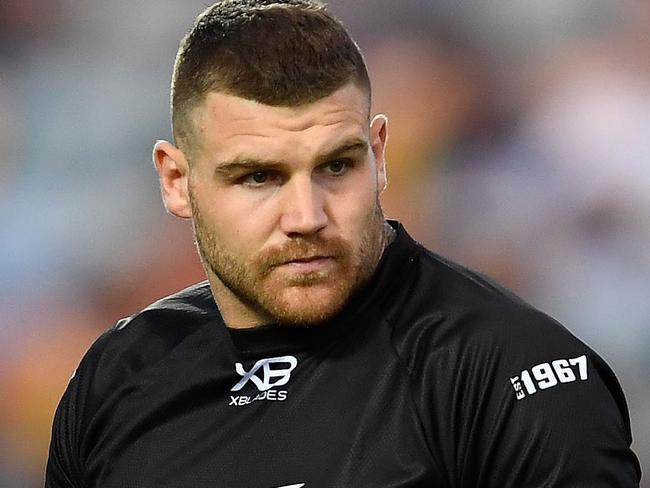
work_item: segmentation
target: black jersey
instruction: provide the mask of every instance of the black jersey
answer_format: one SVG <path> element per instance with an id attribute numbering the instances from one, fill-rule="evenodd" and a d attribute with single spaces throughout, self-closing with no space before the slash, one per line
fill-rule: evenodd
<path id="1" fill-rule="evenodd" d="M 399 226 L 396 239 L 386 250 L 370 284 L 352 298 L 343 311 L 327 324 L 305 328 L 270 326 L 234 331 L 225 326 L 206 282 L 159 301 L 102 335 L 86 354 L 64 394 L 55 418 L 46 477 L 46 487 L 303 488 L 409 488 L 638 487 L 640 475 L 639 463 L 630 449 L 631 437 L 626 401 L 615 377 L 603 360 L 562 326 L 484 278 L 423 249 Z"/>

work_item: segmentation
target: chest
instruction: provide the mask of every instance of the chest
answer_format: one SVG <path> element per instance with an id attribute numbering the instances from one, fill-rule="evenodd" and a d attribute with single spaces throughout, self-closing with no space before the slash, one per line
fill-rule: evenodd
<path id="1" fill-rule="evenodd" d="M 421 431 L 418 408 L 412 403 L 408 376 L 402 364 L 388 349 L 368 347 L 351 354 L 327 352 L 316 354 L 284 354 L 246 359 L 217 360 L 214 368 L 199 367 L 141 375 L 126 384 L 104 406 L 92 423 L 93 447 L 86 455 L 87 479 L 92 486 L 113 487 L 227 487 L 231 488 L 410 487 L 439 486 L 427 443 Z"/>

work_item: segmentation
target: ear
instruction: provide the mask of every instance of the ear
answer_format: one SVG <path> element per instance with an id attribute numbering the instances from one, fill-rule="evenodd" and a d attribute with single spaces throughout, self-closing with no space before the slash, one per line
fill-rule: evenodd
<path id="1" fill-rule="evenodd" d="M 189 198 L 189 165 L 182 151 L 167 141 L 157 141 L 153 149 L 153 161 L 156 167 L 159 177 L 163 202 L 167 211 L 176 216 L 182 218 L 192 218 L 191 206 Z"/>
<path id="2" fill-rule="evenodd" d="M 387 132 L 388 118 L 383 114 L 376 114 L 370 125 L 370 138 L 371 148 L 375 158 L 377 169 L 378 185 L 382 192 L 385 189 L 387 184 L 385 150 L 387 139 Z"/>

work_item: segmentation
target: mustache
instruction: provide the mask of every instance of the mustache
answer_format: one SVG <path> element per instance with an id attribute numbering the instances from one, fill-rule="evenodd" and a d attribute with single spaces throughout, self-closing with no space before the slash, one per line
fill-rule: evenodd
<path id="1" fill-rule="evenodd" d="M 292 261 L 317 257 L 327 257 L 339 259 L 349 253 L 349 246 L 343 239 L 339 238 L 324 239 L 320 238 L 306 238 L 300 237 L 291 240 L 281 246 L 272 247 L 261 252 L 258 258 L 259 264 L 265 268 L 269 269 L 286 263 Z"/>

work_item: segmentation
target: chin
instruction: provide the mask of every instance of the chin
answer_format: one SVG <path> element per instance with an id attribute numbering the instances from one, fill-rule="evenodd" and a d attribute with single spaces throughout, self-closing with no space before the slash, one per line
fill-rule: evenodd
<path id="1" fill-rule="evenodd" d="M 320 324 L 330 319 L 340 311 L 348 300 L 350 293 L 339 289 L 333 290 L 328 288 L 324 289 L 313 289 L 318 287 L 292 287 L 280 294 L 269 308 L 270 313 L 280 325 L 295 326 L 307 326 Z"/>

